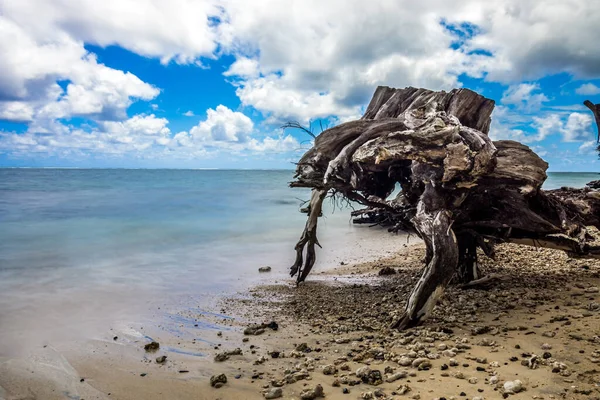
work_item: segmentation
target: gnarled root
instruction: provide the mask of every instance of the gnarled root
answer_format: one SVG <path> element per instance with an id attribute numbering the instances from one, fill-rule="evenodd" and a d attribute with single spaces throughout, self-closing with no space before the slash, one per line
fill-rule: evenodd
<path id="1" fill-rule="evenodd" d="M 318 219 L 321 214 L 323 201 L 327 193 L 327 190 L 313 189 L 310 202 L 308 208 L 308 219 L 302 235 L 295 247 L 296 253 L 296 259 L 290 270 L 290 274 L 292 277 L 297 274 L 296 284 L 303 282 L 311 270 L 316 260 L 315 244 L 321 247 L 317 238 L 317 227 Z M 303 253 L 305 246 L 307 246 L 306 255 L 306 260 L 304 261 Z"/>
<path id="2" fill-rule="evenodd" d="M 421 212 L 412 220 L 423 238 L 428 250 L 432 256 L 422 275 L 411 294 L 403 316 L 393 323 L 391 327 L 400 330 L 416 326 L 428 317 L 455 272 L 458 262 L 458 246 L 456 237 L 451 228 L 452 221 L 450 212 L 445 210 L 428 213 Z"/>

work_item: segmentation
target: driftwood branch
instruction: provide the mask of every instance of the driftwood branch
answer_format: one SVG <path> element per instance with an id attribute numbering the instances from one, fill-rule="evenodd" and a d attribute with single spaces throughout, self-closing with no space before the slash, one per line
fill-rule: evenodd
<path id="1" fill-rule="evenodd" d="M 316 260 L 315 252 L 317 221 L 323 199 L 328 191 L 332 190 L 367 207 L 353 213 L 356 222 L 387 225 L 390 231 L 407 231 L 417 234 L 426 244 L 425 270 L 409 297 L 403 316 L 392 324 L 395 328 L 402 329 L 420 324 L 430 313 L 445 288 L 452 279 L 467 287 L 489 283 L 478 271 L 477 248 L 493 259 L 495 243 L 508 242 L 565 250 L 570 256 L 598 258 L 600 249 L 592 245 L 588 227 L 600 228 L 600 193 L 592 188 L 545 191 L 541 189 L 548 165 L 528 147 L 513 141 L 491 141 L 488 136 L 494 102 L 466 89 L 438 92 L 414 88 L 398 89 L 378 87 L 362 119 L 345 123 L 324 131 L 315 138 L 314 145 L 298 162 L 293 187 L 309 187 L 313 189 L 307 225 L 296 247 L 297 258 L 290 272 L 300 284 L 307 276 Z M 394 198 L 389 198 L 397 184 L 402 191 Z M 306 261 L 302 254 L 306 246 Z"/>
<path id="2" fill-rule="evenodd" d="M 583 104 L 590 109 L 594 116 L 596 124 L 597 130 L 597 140 L 600 144 L 600 104 L 595 104 L 590 101 L 591 100 L 585 100 Z"/>

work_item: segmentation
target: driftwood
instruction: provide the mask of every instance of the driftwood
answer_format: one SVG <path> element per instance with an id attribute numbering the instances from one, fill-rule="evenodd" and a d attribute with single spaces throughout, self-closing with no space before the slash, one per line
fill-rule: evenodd
<path id="1" fill-rule="evenodd" d="M 453 280 L 467 288 L 472 281 L 484 282 L 477 265 L 477 248 L 493 259 L 495 243 L 506 242 L 565 250 L 570 256 L 600 258 L 600 247 L 592 245 L 588 227 L 600 228 L 600 192 L 588 188 L 545 191 L 541 187 L 546 178 L 547 163 L 526 146 L 514 141 L 492 141 L 488 136 L 494 102 L 467 89 L 456 89 L 449 92 L 438 92 L 414 88 L 398 89 L 378 87 L 362 119 L 345 123 L 322 132 L 298 163 L 293 187 L 308 187 L 313 189 L 306 227 L 296 247 L 297 257 L 290 274 L 297 275 L 297 283 L 304 281 L 316 261 L 317 224 L 322 202 L 329 192 L 366 206 L 363 210 L 353 212 L 356 221 L 388 225 L 391 232 L 406 231 L 417 234 L 426 244 L 426 267 L 408 300 L 404 315 L 392 325 L 399 329 L 418 325 L 428 316 L 447 285 Z M 398 184 L 401 190 L 395 198 L 388 199 Z"/>
<path id="2" fill-rule="evenodd" d="M 593 103 L 589 100 L 585 100 L 583 104 L 593 113 L 597 129 L 597 141 L 599 144 L 597 148 L 597 150 L 600 156 L 600 104 L 595 104 Z"/>

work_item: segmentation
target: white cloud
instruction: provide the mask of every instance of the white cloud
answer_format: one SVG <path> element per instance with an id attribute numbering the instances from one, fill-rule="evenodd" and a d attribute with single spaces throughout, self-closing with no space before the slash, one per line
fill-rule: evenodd
<path id="1" fill-rule="evenodd" d="M 570 113 L 568 118 L 561 131 L 563 135 L 565 141 L 580 141 L 587 140 L 593 136 L 592 123 L 592 119 L 591 115 L 587 114 L 577 113 Z"/>
<path id="2" fill-rule="evenodd" d="M 33 119 L 34 111 L 32 106 L 26 102 L 16 101 L 8 101 L 6 102 L 0 102 L 0 120 L 5 120 L 19 122 L 28 122 Z"/>
<path id="3" fill-rule="evenodd" d="M 182 114 L 187 117 L 191 117 L 195 115 L 193 111 L 189 110 L 184 113 Z"/>
<path id="4" fill-rule="evenodd" d="M 205 158 L 223 151 L 231 153 L 281 153 L 300 150 L 300 143 L 291 135 L 276 134 L 259 138 L 250 136 L 253 130 L 253 122 L 242 113 L 233 111 L 221 105 L 207 111 L 207 118 L 189 131 L 184 131 L 173 135 L 168 126 L 168 120 L 154 115 L 137 115 L 122 121 L 101 121 L 96 128 L 67 126 L 56 121 L 45 121 L 46 125 L 32 124 L 26 133 L 0 132 L 0 151 L 8 151 L 17 156 L 25 156 L 34 154 L 65 157 L 88 157 L 94 155 L 106 155 L 116 157 L 131 156 L 135 157 L 165 159 L 190 159 Z"/>
<path id="5" fill-rule="evenodd" d="M 207 119 L 201 122 L 190 130 L 190 135 L 196 139 L 202 141 L 211 141 L 238 142 L 242 143 L 247 141 L 250 133 L 252 132 L 254 125 L 251 119 L 239 112 L 235 112 L 223 105 L 219 105 L 214 109 L 207 110 Z"/>
<path id="6" fill-rule="evenodd" d="M 600 37 L 600 9 L 596 3 L 583 0 L 570 0 L 548 3 L 532 0 L 498 0 L 491 2 L 480 2 L 474 7 L 469 21 L 479 26 L 483 33 L 474 37 L 468 44 L 469 48 L 487 50 L 493 54 L 493 59 L 488 59 L 484 67 L 488 73 L 487 80 L 518 81 L 526 79 L 533 79 L 560 72 L 567 72 L 579 77 L 597 77 L 600 73 L 600 52 L 593 37 Z"/>
<path id="7" fill-rule="evenodd" d="M 157 1 L 153 0 L 138 1 L 124 0 L 80 0 L 76 1 L 64 0 L 4 0 L 0 8 L 0 14 L 5 14 L 31 34 L 35 40 L 41 41 L 60 36 L 68 36 L 84 42 L 101 46 L 118 45 L 140 55 L 159 58 L 165 63 L 171 60 L 181 63 L 193 63 L 201 56 L 211 57 L 216 49 L 216 32 L 210 18 L 223 16 L 217 1 L 207 0 L 198 1 L 186 0 Z"/>
<path id="8" fill-rule="evenodd" d="M 579 148 L 578 150 L 580 154 L 592 154 L 596 153 L 599 146 L 598 142 L 596 140 L 592 140 L 590 141 L 584 142 Z"/>
<path id="9" fill-rule="evenodd" d="M 600 49 L 590 37 L 600 37 L 600 8 L 590 1 L 570 0 L 549 5 L 533 0 L 424 0 L 416 2 L 408 0 L 345 0 L 288 2 L 277 0 L 174 0 L 170 2 L 154 0 L 0 0 L 0 119 L 29 122 L 28 133 L 14 137 L 5 132 L 1 140 L 36 144 L 35 149 L 51 149 L 54 142 L 39 138 L 44 134 L 55 139 L 62 149 L 71 133 L 76 143 L 100 150 L 111 149 L 110 139 L 145 146 L 149 137 L 156 137 L 149 147 L 172 152 L 181 147 L 205 150 L 206 146 L 234 149 L 272 149 L 295 145 L 287 136 L 260 140 L 252 137 L 257 131 L 247 117 L 226 107 L 210 110 L 206 120 L 186 132 L 152 135 L 122 133 L 137 132 L 135 124 L 160 126 L 161 122 L 154 115 L 127 118 L 127 108 L 138 99 L 150 101 L 159 96 L 159 89 L 133 75 L 99 63 L 83 44 L 118 45 L 137 54 L 167 62 L 202 65 L 203 59 L 233 56 L 236 61 L 223 73 L 235 86 L 242 105 L 256 108 L 272 122 L 291 119 L 302 121 L 332 116 L 340 122 L 358 117 L 377 84 L 399 87 L 410 85 L 446 90 L 460 85 L 457 78 L 462 74 L 512 84 L 503 96 L 503 104 L 528 112 L 536 111 L 549 100 L 535 83 L 517 83 L 564 71 L 583 78 L 600 76 Z M 552 134 L 562 134 L 565 140 L 585 140 L 586 119 L 571 113 L 542 114 L 532 121 L 534 133 L 523 128 L 515 115 L 494 124 L 493 135 L 528 141 L 541 140 Z M 82 115 L 99 128 L 74 128 L 56 121 Z M 591 93 L 599 88 L 589 82 L 577 89 L 577 93 Z M 135 149 L 122 142 L 119 149 Z"/>
<path id="10" fill-rule="evenodd" d="M 592 83 L 587 83 L 582 85 L 575 90 L 576 93 L 580 95 L 595 95 L 600 94 L 600 88 L 595 85 Z"/>
<path id="11" fill-rule="evenodd" d="M 533 93 L 540 91 L 539 84 L 525 83 L 515 85 L 511 85 L 503 94 L 501 101 L 503 105 L 512 105 L 519 109 L 529 112 L 537 111 L 542 107 L 543 103 L 549 100 L 543 93 Z"/>
<path id="12" fill-rule="evenodd" d="M 492 118 L 492 123 L 490 131 L 490 137 L 494 140 L 515 140 L 524 143 L 529 143 L 540 142 L 552 135 L 561 135 L 564 142 L 576 142 L 590 140 L 594 134 L 592 127 L 592 120 L 591 116 L 585 113 L 574 112 L 568 113 L 546 113 L 539 115 L 525 116 L 514 112 L 503 106 L 498 106 L 494 111 Z"/>

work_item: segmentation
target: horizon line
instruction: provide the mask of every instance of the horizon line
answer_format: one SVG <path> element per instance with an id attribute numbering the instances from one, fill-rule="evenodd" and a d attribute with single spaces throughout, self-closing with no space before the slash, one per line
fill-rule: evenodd
<path id="1" fill-rule="evenodd" d="M 76 167 L 58 166 L 54 167 L 32 166 L 0 166 L 0 169 L 54 169 L 59 170 L 63 169 L 84 170 L 210 170 L 233 171 L 247 170 L 262 171 L 292 171 L 296 169 L 292 168 L 216 168 L 212 167 L 198 168 L 163 167 Z M 600 171 L 545 171 L 549 173 L 579 173 L 600 174 Z"/>

